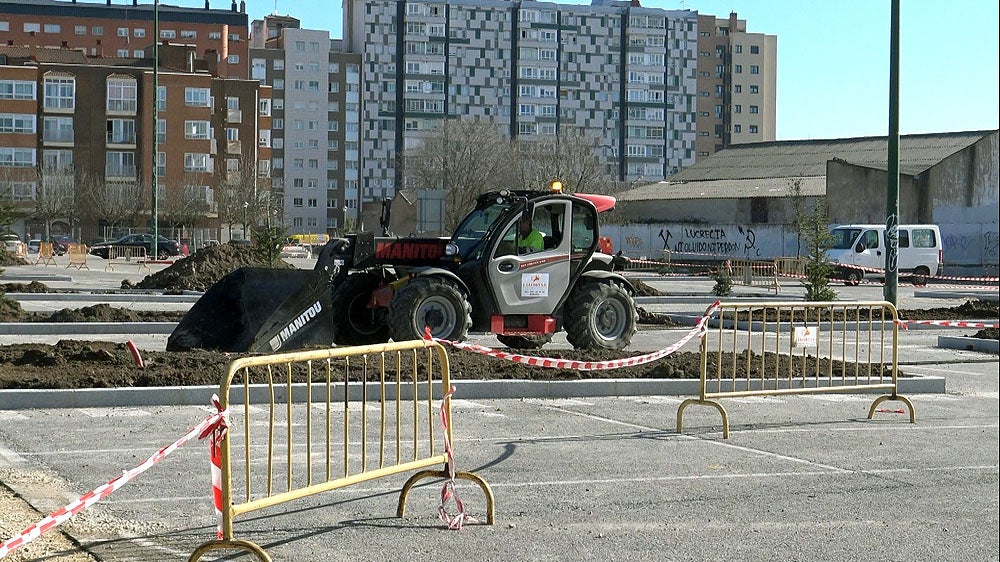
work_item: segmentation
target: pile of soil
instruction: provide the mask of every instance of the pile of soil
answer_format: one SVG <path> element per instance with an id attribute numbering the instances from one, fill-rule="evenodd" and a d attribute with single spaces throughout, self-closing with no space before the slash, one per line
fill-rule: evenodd
<path id="1" fill-rule="evenodd" d="M 10 252 L 5 249 L 0 250 L 0 266 L 6 266 L 29 265 L 30 262 L 22 258 L 16 256 Z"/>
<path id="2" fill-rule="evenodd" d="M 0 389 L 58 389 L 196 385 L 218 385 L 231 362 L 245 354 L 228 354 L 196 350 L 182 353 L 142 352 L 144 367 L 139 368 L 125 344 L 63 340 L 54 345 L 28 344 L 0 346 Z M 567 369 L 543 369 L 463 351 L 449 352 L 452 379 L 507 380 L 520 379 L 543 380 L 570 380 L 616 378 L 692 379 L 699 377 L 700 355 L 694 352 L 678 352 L 652 364 L 599 371 L 582 371 Z M 769 351 L 762 362 L 760 355 L 751 353 L 750 361 L 742 353 L 737 361 L 738 377 L 759 376 L 762 366 L 772 373 L 778 360 L 783 374 L 792 365 L 792 377 L 801 376 L 801 361 L 789 362 L 788 356 L 777 357 Z M 548 357 L 594 361 L 618 359 L 629 355 L 613 352 L 581 352 L 569 350 L 551 350 L 540 353 Z M 815 374 L 815 363 L 810 359 L 805 365 L 806 377 Z M 708 359 L 709 369 L 714 372 L 718 354 L 712 353 Z M 381 374 L 377 369 L 370 369 L 369 380 L 376 381 Z M 830 360 L 822 359 L 819 372 L 827 373 Z M 305 382 L 304 372 L 293 374 L 293 382 Z M 724 365 L 733 365 L 733 356 L 723 353 Z M 323 370 L 314 370 L 314 381 L 323 381 Z M 842 367 L 840 361 L 833 361 L 833 373 L 839 373 Z M 360 370 L 354 369 L 351 377 L 357 377 Z"/>
<path id="3" fill-rule="evenodd" d="M 51 313 L 29 312 L 24 311 L 18 302 L 0 296 L 0 322 L 110 322 L 120 323 L 125 322 L 179 322 L 184 315 L 185 311 L 150 311 L 125 309 L 104 304 L 100 304 L 76 309 L 63 309 Z"/>
<path id="4" fill-rule="evenodd" d="M 158 289 L 170 292 L 191 291 L 205 291 L 229 273 L 241 267 L 265 267 L 291 269 L 295 267 L 279 259 L 275 264 L 260 259 L 252 246 L 228 244 L 222 244 L 201 249 L 195 253 L 177 261 L 167 268 L 147 276 L 134 286 L 125 279 L 122 283 L 122 289 Z"/>

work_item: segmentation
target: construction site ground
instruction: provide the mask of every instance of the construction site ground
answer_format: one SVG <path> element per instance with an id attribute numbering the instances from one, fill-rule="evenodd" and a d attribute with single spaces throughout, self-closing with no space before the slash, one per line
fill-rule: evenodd
<path id="1" fill-rule="evenodd" d="M 873 396 L 856 394 L 727 399 L 733 434 L 722 440 L 718 415 L 711 409 L 689 410 L 683 434 L 674 430 L 676 409 L 683 396 L 600 396 L 576 399 L 529 398 L 457 400 L 454 407 L 458 469 L 477 471 L 492 484 L 497 496 L 497 525 L 470 525 L 458 533 L 445 531 L 435 512 L 439 485 L 416 488 L 404 520 L 393 517 L 400 479 L 381 480 L 309 498 L 237 519 L 237 537 L 257 541 L 277 560 L 595 560 L 818 559 L 844 561 L 900 559 L 996 560 L 998 550 L 998 356 L 935 346 L 939 334 L 972 335 L 978 330 L 933 327 L 906 331 L 901 337 L 901 368 L 912 375 L 947 377 L 947 393 L 912 395 L 917 424 L 888 406 L 871 421 L 865 419 Z M 0 541 L 144 459 L 208 415 L 209 405 L 0 410 Z M 13 560 L 182 560 L 215 534 L 205 443 L 192 443 L 101 503 L 9 558 Z M 94 361 L 118 360 L 118 344 L 132 339 L 152 363 L 183 363 L 185 356 L 164 354 L 166 334 L 108 334 L 81 336 L 51 333 L 0 335 L 3 356 L 22 357 L 4 362 L 13 372 L 46 371 L 45 362 L 64 377 Z M 104 272 L 102 261 L 91 259 L 91 272 L 48 266 L 7 266 L 0 283 L 40 281 L 51 288 L 86 292 L 68 301 L 19 300 L 28 313 L 50 314 L 60 309 L 107 304 L 101 291 L 141 282 L 151 271 L 132 266 Z M 643 324 L 629 353 L 652 351 L 678 341 L 715 298 L 708 278 L 645 279 L 660 295 L 640 298 L 643 310 L 678 324 Z M 899 287 L 900 310 L 938 309 L 939 316 L 973 298 L 996 300 L 996 291 Z M 784 280 L 780 296 L 761 288 L 735 286 L 733 299 L 749 302 L 802 299 L 797 280 Z M 116 308 L 183 311 L 190 301 L 138 297 L 112 305 Z M 882 300 L 881 286 L 837 287 L 840 300 Z M 181 371 L 217 373 L 220 364 L 195 354 Z M 471 515 L 483 515 L 482 497 L 475 488 L 459 487 Z M 574 354 L 559 334 L 540 354 Z M 458 367 L 472 372 L 499 371 L 497 360 L 482 357 L 480 367 Z M 474 342 L 497 346 L 492 336 L 473 335 Z M 53 350 L 72 350 L 80 359 L 67 360 Z M 121 371 L 140 376 L 128 357 Z M 309 260 L 290 260 L 295 265 L 311 268 Z M 149 264 L 153 273 L 168 264 Z"/>

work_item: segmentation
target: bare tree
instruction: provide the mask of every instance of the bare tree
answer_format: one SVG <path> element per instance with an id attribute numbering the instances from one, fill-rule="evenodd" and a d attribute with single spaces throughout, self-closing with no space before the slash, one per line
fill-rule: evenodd
<path id="1" fill-rule="evenodd" d="M 220 219 L 228 225 L 230 238 L 232 238 L 232 228 L 234 224 L 241 224 L 245 235 L 250 231 L 250 227 L 259 225 L 263 222 L 269 224 L 274 208 L 269 179 L 261 176 L 255 154 L 243 154 L 238 160 L 235 169 L 227 169 L 225 179 L 214 194 L 215 203 Z"/>
<path id="2" fill-rule="evenodd" d="M 103 221 L 113 228 L 132 226 L 138 221 L 140 216 L 149 209 L 147 190 L 140 181 L 112 182 L 106 182 L 100 177 L 89 175 L 84 175 L 79 178 L 79 187 L 77 192 L 81 197 L 82 206 L 86 212 L 99 222 Z"/>
<path id="3" fill-rule="evenodd" d="M 208 174 L 198 173 L 191 173 L 185 175 L 180 185 L 167 186 L 159 201 L 158 212 L 160 217 L 170 228 L 179 229 L 196 226 L 200 222 L 213 210 L 212 199 L 212 191 L 208 184 L 210 179 Z"/>
<path id="4" fill-rule="evenodd" d="M 512 172 L 507 176 L 515 179 L 517 183 L 514 187 L 521 189 L 547 189 L 553 180 L 559 179 L 567 192 L 607 192 L 613 183 L 610 177 L 605 174 L 596 154 L 597 140 L 574 129 L 563 132 L 560 136 L 550 136 L 526 140 L 519 140 L 512 144 L 512 149 L 508 153 L 509 165 Z"/>
<path id="5" fill-rule="evenodd" d="M 37 171 L 38 180 L 33 212 L 35 219 L 41 221 L 44 225 L 44 238 L 48 239 L 51 235 L 51 225 L 53 221 L 60 219 L 66 219 L 71 225 L 75 222 L 79 211 L 76 202 L 76 180 L 72 167 L 42 167 Z"/>

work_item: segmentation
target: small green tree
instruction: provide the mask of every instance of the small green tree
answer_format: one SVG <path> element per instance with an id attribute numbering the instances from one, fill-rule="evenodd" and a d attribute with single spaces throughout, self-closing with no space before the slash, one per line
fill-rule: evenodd
<path id="1" fill-rule="evenodd" d="M 272 265 L 276 264 L 280 258 L 281 250 L 287 237 L 284 227 L 275 226 L 265 227 L 253 227 L 253 250 L 257 258 L 263 262 Z"/>
<path id="2" fill-rule="evenodd" d="M 716 282 L 712 290 L 713 294 L 720 297 L 729 296 L 732 292 L 732 286 L 733 284 L 728 260 L 712 274 L 712 277 Z"/>
<path id="3" fill-rule="evenodd" d="M 802 223 L 806 241 L 807 259 L 806 278 L 803 284 L 806 290 L 806 301 L 832 301 L 837 299 L 837 293 L 829 285 L 830 277 L 834 270 L 829 261 L 827 251 L 832 242 L 832 236 L 829 231 L 829 219 L 825 203 L 821 202 L 816 207 L 813 212 L 805 216 Z"/>

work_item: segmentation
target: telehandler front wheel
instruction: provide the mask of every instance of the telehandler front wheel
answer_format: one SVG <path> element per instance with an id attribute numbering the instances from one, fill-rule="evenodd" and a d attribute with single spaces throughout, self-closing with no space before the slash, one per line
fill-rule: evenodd
<path id="1" fill-rule="evenodd" d="M 588 282 L 576 288 L 566 304 L 565 325 L 568 341 L 577 349 L 602 349 L 619 351 L 628 346 L 637 329 L 638 315 L 634 300 L 625 288 L 617 284 L 608 282 Z"/>
<path id="2" fill-rule="evenodd" d="M 460 288 L 454 282 L 438 277 L 417 277 L 407 283 L 395 293 L 389 304 L 388 322 L 389 330 L 393 340 L 398 341 L 416 340 L 424 337 L 425 327 L 429 327 L 432 337 L 462 342 L 467 336 L 471 323 L 471 307 Z"/>
<path id="3" fill-rule="evenodd" d="M 385 317 L 385 309 L 367 307 L 373 293 L 382 283 L 382 277 L 371 273 L 364 272 L 348 275 L 340 287 L 334 288 L 331 298 L 331 308 L 339 313 L 335 315 L 334 342 L 339 345 L 364 345 L 389 342 L 389 329 Z"/>

